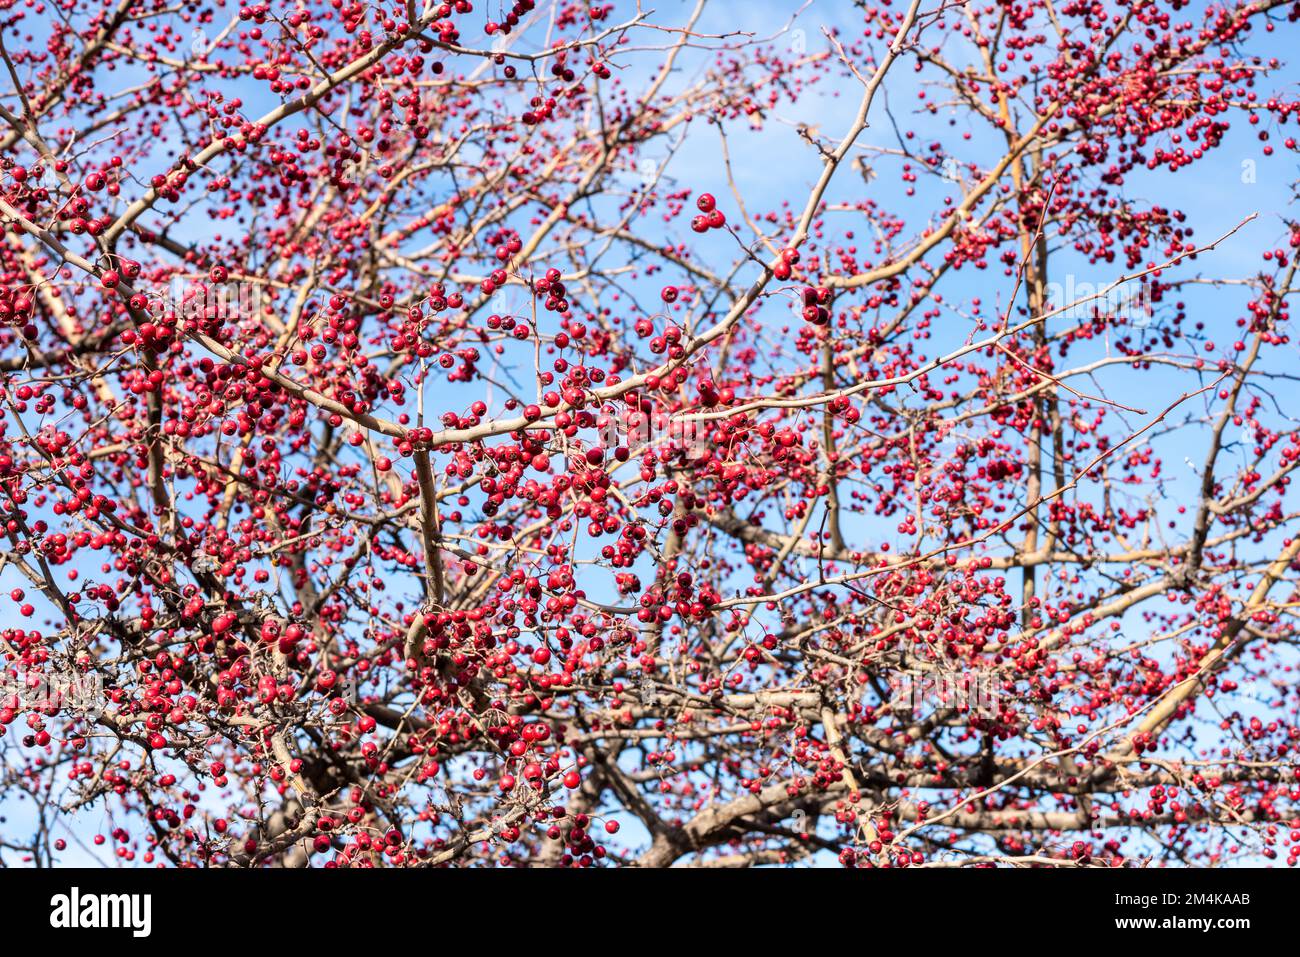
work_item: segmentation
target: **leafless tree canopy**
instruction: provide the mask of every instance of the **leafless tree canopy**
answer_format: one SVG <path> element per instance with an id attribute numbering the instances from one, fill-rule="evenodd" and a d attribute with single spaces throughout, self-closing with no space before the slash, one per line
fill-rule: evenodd
<path id="1" fill-rule="evenodd" d="M 0 861 L 198 866 L 911 866 L 1295 863 L 1300 857 L 1296 626 L 1300 504 L 1290 487 L 1300 454 L 1290 309 L 1300 228 L 1254 199 L 1295 173 L 1295 2 L 1145 0 L 674 5 L 271 0 L 241 7 L 218 0 L 0 3 L 0 515 L 6 532 L 0 556 Z M 1210 183 L 1232 222 L 1208 230 Z"/>

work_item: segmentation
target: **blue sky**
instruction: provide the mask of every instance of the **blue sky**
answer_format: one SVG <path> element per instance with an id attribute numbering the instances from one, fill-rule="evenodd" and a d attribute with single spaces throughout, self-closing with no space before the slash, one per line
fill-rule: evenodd
<path id="1" fill-rule="evenodd" d="M 1285 243 L 1284 217 L 1294 215 L 1292 185 L 1300 175 L 1294 155 L 1279 147 L 1273 157 L 1262 157 L 1252 133 L 1237 119 L 1223 146 L 1173 177 L 1162 171 L 1131 176 L 1124 193 L 1132 201 L 1151 200 L 1185 210 L 1200 242 L 1207 242 L 1255 213 L 1259 217 L 1198 261 L 1181 267 L 1179 274 L 1243 280 L 1260 270 L 1259 250 Z M 800 125 L 814 126 L 833 143 L 848 126 L 861 94 L 857 81 L 834 69 L 796 102 L 780 104 L 757 131 L 740 121 L 727 124 L 733 173 L 751 211 L 775 209 L 786 200 L 798 211 L 820 170 L 820 157 L 798 134 Z M 789 29 L 774 45 L 816 51 L 826 47 L 822 29 L 835 27 L 846 38 L 857 32 L 854 9 L 847 3 L 816 0 L 805 8 L 783 3 L 714 4 L 707 9 L 696 30 L 704 35 L 743 31 L 762 38 L 778 34 L 796 16 Z M 729 211 L 734 206 L 720 160 L 716 130 L 701 126 L 693 128 L 666 168 L 666 180 L 695 192 L 712 191 Z M 826 197 L 831 204 L 861 200 L 864 188 L 887 208 L 911 212 L 917 222 L 930 214 L 946 185 L 923 177 L 915 197 L 905 197 L 895 171 L 882 162 L 876 178 L 866 185 L 852 170 L 843 170 Z M 1111 399 L 1153 411 L 1187 387 L 1186 375 L 1159 368 L 1139 374 L 1117 366 L 1098 377 Z M 883 109 L 888 106 L 905 125 L 918 88 L 908 62 L 893 71 L 859 147 L 892 147 L 896 141 Z M 1239 288 L 1198 287 L 1188 320 L 1205 322 L 1207 334 L 1217 340 L 1233 339 L 1244 296 Z M 1186 455 L 1199 462 L 1198 446 L 1182 435 L 1159 448 L 1166 465 L 1167 496 L 1159 505 L 1177 523 L 1175 506 L 1195 499 L 1199 477 L 1182 463 Z M 944 295 L 950 301 L 965 302 L 974 296 L 1003 306 L 1012 286 L 994 265 L 986 271 L 965 270 L 944 280 Z M 1060 255 L 1052 268 L 1101 287 L 1121 275 L 1123 266 L 1096 267 Z M 923 344 L 927 354 L 937 354 L 965 340 L 971 330 L 954 319 L 936 324 L 934 338 Z M 733 259 L 735 243 L 716 235 L 694 245 L 709 266 L 724 266 Z M 712 62 L 712 52 L 687 51 L 671 84 L 685 87 Z M 265 95 L 239 79 L 214 81 L 229 96 L 242 95 L 252 116 L 268 104 Z M 626 56 L 628 82 L 657 68 L 658 56 L 651 51 Z M 1290 50 L 1280 34 L 1252 42 L 1251 51 L 1284 59 Z M 1297 87 L 1300 71 L 1284 64 L 1259 90 Z M 21 824 L 29 813 L 24 804 L 0 794 L 0 814 Z M 888 532 L 868 519 L 858 519 L 847 530 L 878 542 Z M 655 20 L 685 20 L 688 4 L 658 4 Z M 107 825 L 107 818 L 95 813 L 76 821 L 76 833 L 83 837 Z M 981 162 L 992 156 L 990 143 L 979 130 L 972 142 L 970 160 Z M 762 314 L 774 330 L 790 320 L 786 311 L 769 305 Z M 0 591 L 26 584 L 10 569 L 0 570 Z M 845 227 L 853 214 L 838 213 L 828 218 L 828 236 Z M 62 859 L 65 864 L 93 862 L 74 843 Z M 632 818 L 621 814 L 627 841 L 635 842 L 638 832 Z M 1253 182 L 1243 182 L 1243 163 L 1255 161 Z M 1291 343 L 1288 357 L 1300 357 L 1300 343 Z M 658 276 L 644 283 L 651 288 L 665 280 Z M 742 237 L 751 238 L 733 213 Z M 1195 4 L 1187 15 L 1194 18 L 1201 5 Z M 121 82 L 130 83 L 131 71 L 125 70 Z M 187 226 L 197 235 L 206 225 Z"/>

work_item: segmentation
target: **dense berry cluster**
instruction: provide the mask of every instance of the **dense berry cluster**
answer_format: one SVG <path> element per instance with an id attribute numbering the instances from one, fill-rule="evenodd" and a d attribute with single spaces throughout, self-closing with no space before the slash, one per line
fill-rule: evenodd
<path id="1" fill-rule="evenodd" d="M 91 854 L 140 864 L 385 866 L 787 863 L 811 856 L 862 868 L 1027 861 L 1111 865 L 1128 860 L 1300 859 L 1295 603 L 1300 531 L 1290 315 L 1300 228 L 1271 219 L 1272 241 L 1221 272 L 1184 183 L 1213 162 L 1281 178 L 1300 113 L 1272 51 L 1300 14 L 1291 0 L 1217 4 L 1195 14 L 1182 0 L 857 5 L 825 36 L 797 19 L 759 34 L 617 3 L 259 3 L 39 0 L 6 13 L 0 109 L 0 517 L 4 530 L 0 631 L 0 857 L 63 861 L 74 838 Z M 806 121 L 834 105 L 847 130 Z"/>

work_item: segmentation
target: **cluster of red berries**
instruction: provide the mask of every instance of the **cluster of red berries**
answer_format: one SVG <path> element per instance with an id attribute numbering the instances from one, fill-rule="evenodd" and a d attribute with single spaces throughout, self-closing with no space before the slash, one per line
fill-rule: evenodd
<path id="1" fill-rule="evenodd" d="M 705 233 L 712 229 L 722 229 L 726 223 L 726 218 L 722 211 L 717 209 L 715 197 L 711 194 L 706 192 L 699 196 L 696 204 L 701 213 L 692 218 L 691 229 L 697 233 Z"/>

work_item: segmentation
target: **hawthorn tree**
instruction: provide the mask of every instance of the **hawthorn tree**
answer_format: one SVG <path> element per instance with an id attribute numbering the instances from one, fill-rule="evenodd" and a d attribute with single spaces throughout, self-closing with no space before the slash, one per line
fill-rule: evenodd
<path id="1" fill-rule="evenodd" d="M 830 862 L 854 867 L 1300 861 L 1296 620 L 1300 509 L 1290 477 L 1300 460 L 1289 313 L 1300 233 L 1277 209 L 1212 237 L 1196 232 L 1206 172 L 1283 177 L 1300 106 L 1275 52 L 1300 16 L 1295 0 L 1192 5 L 1176 0 L 924 0 L 655 13 L 631 4 L 165 0 L 6 0 L 0 6 L 0 273 L 0 518 L 5 523 L 0 858 L 40 864 L 82 859 L 190 866 L 728 866 Z M 1271 236 L 1222 266 L 1218 252 Z"/>

